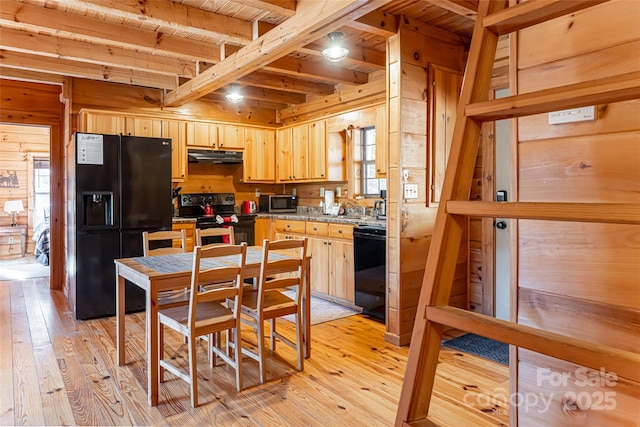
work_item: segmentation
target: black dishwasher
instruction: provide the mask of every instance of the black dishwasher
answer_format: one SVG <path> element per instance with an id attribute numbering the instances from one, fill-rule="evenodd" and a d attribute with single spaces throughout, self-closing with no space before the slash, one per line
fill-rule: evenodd
<path id="1" fill-rule="evenodd" d="M 355 296 L 355 304 L 363 308 L 363 313 L 368 315 L 377 320 L 385 322 L 386 272 L 386 229 L 382 227 L 361 225 L 355 228 L 353 233 L 354 239 Z"/>

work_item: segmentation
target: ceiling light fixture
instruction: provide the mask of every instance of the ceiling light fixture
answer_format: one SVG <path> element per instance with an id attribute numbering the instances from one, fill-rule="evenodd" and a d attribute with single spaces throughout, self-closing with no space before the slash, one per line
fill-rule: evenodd
<path id="1" fill-rule="evenodd" d="M 324 58 L 332 62 L 338 62 L 344 60 L 347 56 L 349 52 L 348 49 L 341 45 L 341 41 L 344 36 L 342 32 L 332 32 L 327 35 L 330 41 L 329 46 L 322 51 Z"/>
<path id="2" fill-rule="evenodd" d="M 225 96 L 228 101 L 232 103 L 236 103 L 240 102 L 244 98 L 242 94 L 240 93 L 238 84 L 234 83 L 233 82 L 230 86 L 230 90 L 229 91 Z"/>

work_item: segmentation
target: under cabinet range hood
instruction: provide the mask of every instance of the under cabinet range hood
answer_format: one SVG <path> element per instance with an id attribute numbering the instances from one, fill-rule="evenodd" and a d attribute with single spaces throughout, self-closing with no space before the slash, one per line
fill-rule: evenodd
<path id="1" fill-rule="evenodd" d="M 188 163 L 229 164 L 233 164 L 242 163 L 242 152 L 236 151 L 220 151 L 196 149 L 188 149 Z"/>

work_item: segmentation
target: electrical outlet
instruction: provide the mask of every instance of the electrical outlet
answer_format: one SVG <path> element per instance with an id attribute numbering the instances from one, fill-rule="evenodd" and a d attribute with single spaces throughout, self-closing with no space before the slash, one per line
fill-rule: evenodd
<path id="1" fill-rule="evenodd" d="M 404 198 L 407 199 L 417 199 L 418 197 L 418 184 L 412 183 L 414 184 L 406 183 L 404 185 Z"/>
<path id="2" fill-rule="evenodd" d="M 255 195 L 256 197 L 260 197 L 261 193 L 261 190 L 258 188 L 256 188 L 255 191 Z"/>
<path id="3" fill-rule="evenodd" d="M 320 197 L 324 197 L 324 193 L 325 191 L 324 187 L 320 187 L 319 191 L 320 193 Z"/>
<path id="4" fill-rule="evenodd" d="M 8 237 L 8 242 L 9 244 L 13 244 L 14 242 L 14 237 Z"/>

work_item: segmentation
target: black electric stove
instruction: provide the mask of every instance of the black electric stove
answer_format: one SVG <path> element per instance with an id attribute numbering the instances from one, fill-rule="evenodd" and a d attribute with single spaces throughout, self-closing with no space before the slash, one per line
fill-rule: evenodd
<path id="1" fill-rule="evenodd" d="M 247 214 L 237 213 L 235 207 L 235 195 L 232 193 L 189 193 L 179 195 L 179 216 L 185 218 L 197 218 L 196 227 L 201 229 L 225 227 L 233 225 L 236 243 L 245 242 L 251 246 L 255 244 L 255 234 L 254 230 L 255 220 L 255 214 Z M 210 204 L 213 210 L 213 215 L 205 215 L 205 206 Z M 214 243 L 216 238 L 212 236 L 211 241 L 204 241 L 203 244 Z"/>

